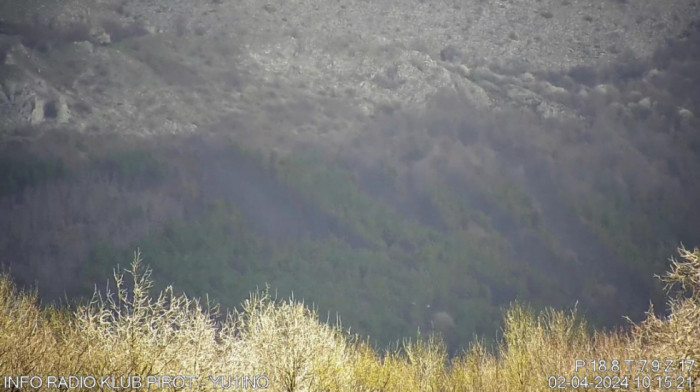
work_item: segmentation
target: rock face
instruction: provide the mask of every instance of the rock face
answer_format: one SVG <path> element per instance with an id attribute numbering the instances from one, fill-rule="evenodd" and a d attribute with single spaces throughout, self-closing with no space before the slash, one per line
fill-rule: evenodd
<path id="1" fill-rule="evenodd" d="M 283 132 L 285 138 L 318 139 L 334 143 L 348 139 L 359 127 L 356 121 L 395 109 L 420 110 L 435 93 L 447 90 L 462 94 L 481 107 L 499 107 L 505 104 L 529 110 L 544 118 L 577 117 L 563 102 L 573 92 L 535 76 L 540 71 L 562 70 L 574 66 L 607 64 L 623 56 L 648 56 L 665 38 L 678 36 L 689 23 L 700 15 L 696 1 L 687 0 L 664 4 L 649 0 L 635 2 L 571 0 L 435 2 L 386 0 L 379 2 L 354 1 L 335 3 L 307 1 L 260 3 L 252 0 L 211 2 L 106 0 L 102 1 L 71 0 L 63 2 L 3 2 L 0 6 L 0 41 L 15 40 L 13 45 L 0 45 L 4 60 L 2 75 L 5 96 L 0 102 L 4 117 L 0 129 L 9 129 L 26 124 L 56 123 L 86 129 L 147 135 L 190 132 L 210 128 L 235 113 L 255 122 L 268 133 Z M 291 102 L 307 106 L 310 112 L 278 131 L 275 108 Z M 603 85 L 593 91 L 602 96 L 611 95 Z M 256 135 L 254 143 L 263 143 L 269 136 Z"/>
<path id="2" fill-rule="evenodd" d="M 455 327 L 455 323 L 453 317 L 448 313 L 444 311 L 440 311 L 434 313 L 432 317 L 432 324 L 436 330 L 443 332 L 449 331 L 451 329 Z"/>
<path id="3" fill-rule="evenodd" d="M 4 126 L 9 128 L 13 125 L 20 126 L 25 124 L 38 125 L 48 122 L 56 124 L 67 124 L 70 119 L 70 112 L 65 94 L 51 85 L 41 74 L 40 68 L 36 70 L 36 74 L 30 72 L 28 68 L 20 68 L 26 66 L 23 60 L 30 56 L 29 52 L 22 44 L 15 44 L 6 55 L 5 62 L 5 67 L 17 67 L 24 71 L 4 80 L 0 81 L 3 93 L 2 100 L 2 111 L 5 121 Z"/>

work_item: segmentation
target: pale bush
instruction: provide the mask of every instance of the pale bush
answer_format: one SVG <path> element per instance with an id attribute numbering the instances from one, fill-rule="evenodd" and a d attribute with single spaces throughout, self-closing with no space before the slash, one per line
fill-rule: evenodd
<path id="1" fill-rule="evenodd" d="M 334 326 L 319 322 L 317 312 L 293 300 L 275 301 L 267 290 L 252 294 L 241 309 L 224 318 L 219 316 L 217 307 L 174 293 L 170 286 L 154 298 L 149 295 L 151 271 L 143 266 L 137 252 L 129 270 L 115 272 L 116 293 L 94 294 L 92 301 L 71 313 L 63 309 L 39 307 L 36 294 L 18 292 L 7 275 L 0 277 L 0 375 L 141 375 L 195 375 L 202 384 L 193 386 L 198 390 L 214 390 L 208 375 L 268 376 L 270 391 L 548 391 L 547 378 L 554 375 L 587 377 L 592 380 L 597 374 L 589 367 L 576 373 L 573 367 L 575 359 L 699 359 L 700 347 L 700 251 L 679 249 L 682 261 L 674 260 L 668 273 L 662 278 L 669 291 L 675 287 L 679 289 L 669 301 L 671 315 L 660 319 L 651 310 L 644 322 L 632 325 L 631 331 L 620 330 L 588 334 L 585 322 L 579 318 L 575 309 L 570 312 L 547 310 L 538 314 L 517 302 L 506 312 L 502 340 L 492 353 L 484 343 L 477 340 L 465 354 L 448 361 L 444 342 L 435 336 L 409 341 L 380 355 L 364 340 L 349 336 L 340 329 L 339 322 Z M 684 375 L 698 379 L 700 366 Z M 624 370 L 605 374 L 624 375 Z"/>
<path id="2" fill-rule="evenodd" d="M 413 341 L 408 341 L 404 343 L 404 349 L 410 365 L 411 373 L 411 378 L 405 380 L 406 383 L 413 386 L 412 390 L 421 391 L 441 391 L 447 376 L 446 372 L 447 356 L 446 348 L 444 342 L 434 335 L 430 335 L 427 339 L 423 339 L 419 336 L 417 340 Z"/>
<path id="3" fill-rule="evenodd" d="M 508 382 L 508 390 L 533 390 L 545 385 L 548 376 L 569 373 L 576 358 L 584 358 L 588 356 L 590 343 L 585 324 L 578 317 L 575 309 L 568 314 L 562 311 L 548 309 L 538 315 L 523 305 L 516 303 L 507 311 L 505 316 L 504 339 L 499 351 L 500 357 L 499 365 L 503 367 L 503 371 L 498 373 Z M 546 353 L 558 353 L 550 356 Z"/>
<path id="4" fill-rule="evenodd" d="M 221 345 L 221 341 L 227 341 L 233 338 L 220 333 L 230 331 L 230 327 L 219 330 L 214 320 L 218 309 L 208 305 L 204 308 L 199 300 L 189 298 L 185 295 L 174 295 L 171 285 L 160 293 L 156 300 L 148 294 L 152 286 L 151 270 L 142 266 L 140 256 L 137 252 L 127 273 L 131 276 L 131 292 L 127 288 L 123 271 L 115 270 L 116 293 L 107 292 L 104 297 L 96 291 L 90 303 L 77 309 L 73 326 L 74 333 L 70 343 L 81 350 L 81 369 L 89 374 L 148 375 L 159 374 L 194 375 L 215 373 L 223 370 L 221 347 L 232 349 L 231 345 Z"/>
<path id="5" fill-rule="evenodd" d="M 647 318 L 633 329 L 633 336 L 642 354 L 648 357 L 663 359 L 684 360 L 690 359 L 700 361 L 700 250 L 696 248 L 693 252 L 681 247 L 679 253 L 682 260 L 672 259 L 670 271 L 660 278 L 666 285 L 666 289 L 669 296 L 669 316 L 665 318 L 660 318 L 656 316 L 652 307 L 647 313 Z M 697 380 L 700 376 L 700 366 L 695 365 L 691 375 Z M 673 294 L 674 289 L 678 290 Z"/>
<path id="6" fill-rule="evenodd" d="M 244 371 L 249 374 L 263 374 L 275 381 L 275 386 L 284 391 L 343 391 L 351 388 L 352 376 L 348 344 L 339 327 L 335 327 L 319 322 L 316 312 L 291 299 L 277 304 L 267 292 L 253 294 L 243 305 L 243 311 L 236 314 L 241 339 L 247 366 Z"/>
<path id="7" fill-rule="evenodd" d="M 0 374 L 20 374 L 35 375 L 48 374 L 52 369 L 52 361 L 44 361 L 45 358 L 56 360 L 56 340 L 41 310 L 37 304 L 37 297 L 36 292 L 28 293 L 17 292 L 14 285 L 8 276 L 1 276 L 0 281 Z"/>
<path id="8" fill-rule="evenodd" d="M 203 306 L 198 300 L 175 294 L 169 285 L 155 300 L 148 294 L 152 286 L 150 269 L 143 268 L 138 252 L 127 273 L 131 276 L 131 292 L 127 288 L 123 271 L 115 271 L 116 293 L 95 294 L 91 303 L 76 310 L 71 345 L 79 347 L 81 367 L 87 374 L 150 375 L 168 374 L 201 376 L 206 388 L 214 387 L 207 376 L 227 375 L 266 376 L 270 381 L 270 389 L 288 391 L 347 390 L 352 381 L 347 343 L 339 328 L 320 323 L 315 312 L 292 300 L 278 303 L 272 300 L 267 292 L 253 294 L 243 305 L 243 310 L 230 315 L 222 323 L 217 323 L 218 310 L 216 306 Z"/>

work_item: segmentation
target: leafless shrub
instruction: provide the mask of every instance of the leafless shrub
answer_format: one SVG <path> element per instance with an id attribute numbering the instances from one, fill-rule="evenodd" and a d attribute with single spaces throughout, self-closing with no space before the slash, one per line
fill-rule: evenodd
<path id="1" fill-rule="evenodd" d="M 679 360 L 697 360 L 700 356 L 700 291 L 700 250 L 696 248 L 693 252 L 682 247 L 678 249 L 680 260 L 673 259 L 669 272 L 658 278 L 664 283 L 669 297 L 668 303 L 670 314 L 665 318 L 659 318 L 654 312 L 653 307 L 649 309 L 646 320 L 634 327 L 633 334 L 645 354 L 651 354 L 659 358 L 673 358 Z M 700 371 L 696 366 L 691 373 L 684 375 L 696 378 L 700 375 Z"/>
<path id="2" fill-rule="evenodd" d="M 443 340 L 433 335 L 402 343 L 380 355 L 364 340 L 346 334 L 338 327 L 319 322 L 317 313 L 294 299 L 279 301 L 270 297 L 268 290 L 253 294 L 238 311 L 225 317 L 218 316 L 218 307 L 174 293 L 169 286 L 156 297 L 151 296 L 150 270 L 143 266 L 138 252 L 127 271 L 116 270 L 114 274 L 115 292 L 95 293 L 91 302 L 79 306 L 74 312 L 38 306 L 35 293 L 19 293 L 5 274 L 0 279 L 0 371 L 8 375 L 29 374 L 163 375 L 168 374 L 261 374 L 268 377 L 271 390 L 282 391 L 425 391 L 432 390 L 497 391 L 544 390 L 543 380 L 551 382 L 551 375 L 593 377 L 596 373 L 592 366 L 579 364 L 575 359 L 594 358 L 608 361 L 619 358 L 652 358 L 675 359 L 677 363 L 698 358 L 700 345 L 700 251 L 680 248 L 681 261 L 674 260 L 670 270 L 662 279 L 668 286 L 670 297 L 670 315 L 662 320 L 650 312 L 646 320 L 633 326 L 631 335 L 623 330 L 591 333 L 575 308 L 569 312 L 548 309 L 538 314 L 526 306 L 515 302 L 506 313 L 502 341 L 492 350 L 478 340 L 463 354 L 449 361 Z M 680 375 L 697 379 L 700 372 L 683 362 Z M 610 370 L 610 375 L 629 376 L 622 367 Z M 217 390 L 216 384 L 204 382 L 199 390 Z M 672 295 L 672 287 L 680 289 Z"/>

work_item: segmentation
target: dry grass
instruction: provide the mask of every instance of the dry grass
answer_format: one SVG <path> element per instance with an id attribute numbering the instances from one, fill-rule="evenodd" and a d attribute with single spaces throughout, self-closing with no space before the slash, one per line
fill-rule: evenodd
<path id="1" fill-rule="evenodd" d="M 258 385 L 268 385 L 272 391 L 547 391 L 553 376 L 588 378 L 589 387 L 579 386 L 578 390 L 613 389 L 593 385 L 596 377 L 623 377 L 630 374 L 628 390 L 656 390 L 657 377 L 692 377 L 695 384 L 700 376 L 700 364 L 688 370 L 690 362 L 685 362 L 683 372 L 677 365 L 700 356 L 700 251 L 679 249 L 680 261 L 674 260 L 668 273 L 662 278 L 669 291 L 670 316 L 661 320 L 650 311 L 646 320 L 627 331 L 588 333 L 585 322 L 576 313 L 551 310 L 536 314 L 526 306 L 516 303 L 506 313 L 502 340 L 494 353 L 477 340 L 464 355 L 449 359 L 443 341 L 434 336 L 422 337 L 380 354 L 365 341 L 349 335 L 339 327 L 320 322 L 315 311 L 294 300 L 277 301 L 265 291 L 253 294 L 238 311 L 223 317 L 214 306 L 174 293 L 170 287 L 155 297 L 150 296 L 150 270 L 144 268 L 137 252 L 129 270 L 115 272 L 116 293 L 96 294 L 91 302 L 72 311 L 39 307 L 35 293 L 17 292 L 8 276 L 0 278 L 0 375 L 69 376 L 140 376 L 144 383 L 148 376 L 198 376 L 192 390 L 214 390 L 234 381 L 233 376 L 267 376 L 258 380 Z M 662 360 L 662 370 L 631 374 L 623 360 Z M 651 376 L 652 388 L 639 388 L 633 376 Z M 591 360 L 606 360 L 606 371 L 593 371 Z M 664 373 L 665 360 L 674 360 L 675 373 Z M 576 369 L 576 359 L 587 361 L 585 367 Z M 642 364 L 637 361 L 630 364 L 634 371 Z M 219 379 L 225 384 L 215 384 L 210 377 Z M 161 389 L 175 389 L 164 385 L 155 385 Z"/>

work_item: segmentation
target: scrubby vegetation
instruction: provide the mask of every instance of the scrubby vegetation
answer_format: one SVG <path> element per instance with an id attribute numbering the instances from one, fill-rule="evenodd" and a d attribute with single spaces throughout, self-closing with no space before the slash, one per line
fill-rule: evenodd
<path id="1" fill-rule="evenodd" d="M 0 160 L 0 196 L 2 196 L 20 193 L 26 188 L 51 179 L 59 179 L 68 176 L 62 161 L 56 160 L 25 160 L 21 158 L 16 158 L 8 156 L 3 156 Z"/>
<path id="2" fill-rule="evenodd" d="M 169 284 L 196 297 L 207 294 L 227 308 L 234 308 L 258 287 L 268 285 L 283 296 L 291 295 L 316 304 L 321 314 L 342 314 L 345 324 L 358 333 L 371 336 L 378 348 L 414 334 L 416 330 L 442 333 L 449 354 L 466 347 L 475 335 L 493 339 L 501 324 L 501 308 L 518 299 L 529 302 L 537 312 L 547 306 L 566 307 L 578 301 L 582 312 L 594 327 L 620 325 L 623 313 L 639 321 L 655 292 L 649 285 L 648 257 L 631 252 L 626 265 L 591 232 L 597 225 L 580 223 L 587 213 L 611 215 L 605 233 L 635 251 L 635 243 L 628 240 L 642 225 L 628 225 L 625 204 L 607 205 L 607 198 L 583 198 L 597 193 L 585 188 L 577 200 L 588 208 L 579 212 L 567 206 L 550 167 L 508 146 L 509 120 L 491 125 L 453 117 L 454 124 L 438 123 L 450 118 L 450 113 L 435 108 L 435 137 L 449 137 L 451 131 L 471 142 L 440 153 L 433 152 L 431 136 L 396 137 L 373 144 L 398 144 L 398 153 L 415 150 L 428 155 L 420 160 L 399 155 L 399 161 L 377 157 L 366 147 L 372 140 L 360 144 L 363 156 L 380 161 L 357 164 L 358 151 L 351 149 L 338 156 L 301 149 L 289 154 L 267 154 L 215 138 L 196 137 L 131 141 L 57 133 L 31 144 L 18 144 L 12 151 L 18 162 L 36 162 L 30 171 L 17 164 L 0 166 L 5 183 L 17 183 L 0 202 L 6 220 L 0 223 L 1 262 L 9 264 L 18 283 L 25 288 L 37 281 L 40 297 L 45 301 L 90 296 L 95 281 L 104 281 L 118 262 L 139 246 L 148 256 L 160 290 Z M 643 222 L 645 227 L 656 224 L 659 231 L 667 217 L 661 216 Z M 650 248 L 659 252 L 667 243 L 652 243 Z M 525 122 L 520 124 L 523 133 L 534 132 Z M 382 120 L 394 127 L 394 117 Z M 483 138 L 504 138 L 484 143 Z M 527 168 L 516 174 L 518 164 Z M 420 132 L 408 126 L 406 133 Z M 614 189 L 613 196 L 625 197 Z"/>
<path id="3" fill-rule="evenodd" d="M 242 30 L 248 15 L 222 29 L 182 17 L 196 3 L 180 2 L 155 13 L 156 2 L 122 2 L 103 16 L 61 24 L 27 14 L 26 26 L 4 26 L 12 34 L 2 75 L 17 75 L 36 68 L 52 90 L 34 103 L 16 82 L 3 84 L 6 97 L 25 110 L 45 107 L 43 122 L 4 130 L 0 155 L 0 264 L 8 265 L 19 287 L 37 286 L 42 301 L 90 296 L 94 282 L 108 278 L 113 267 L 138 246 L 149 256 L 158 290 L 172 283 L 178 291 L 197 296 L 210 295 L 228 309 L 236 306 L 252 291 L 267 284 L 281 294 L 315 303 L 320 314 L 343 314 L 343 323 L 381 347 L 420 331 L 442 333 L 448 354 L 467 346 L 475 335 L 493 339 L 501 325 L 501 309 L 515 300 L 527 301 L 535 311 L 577 304 L 594 327 L 620 326 L 622 313 L 640 322 L 651 299 L 658 310 L 664 295 L 650 277 L 665 270 L 664 259 L 678 243 L 697 243 L 700 234 L 698 164 L 698 30 L 695 24 L 648 60 L 625 55 L 606 67 L 580 66 L 567 71 L 538 71 L 525 61 L 499 64 L 468 60 L 476 55 L 450 43 L 439 54 L 424 44 L 410 44 L 411 50 L 399 42 L 372 44 L 363 38 L 338 37 L 319 47 L 296 29 L 282 32 L 288 52 L 262 50 L 292 57 L 263 67 L 256 48 L 267 48 Z M 316 77 L 302 62 L 328 50 L 338 74 Z M 357 77 L 345 77 L 360 58 L 373 58 L 374 65 Z M 89 42 L 55 44 L 74 30 L 90 33 Z M 167 24 L 135 16 L 143 4 Z M 279 5 L 263 11 L 265 18 L 286 14 Z M 371 92 L 355 88 L 367 74 Z M 57 110 L 69 109 L 66 123 L 56 118 Z M 219 7 L 207 19 L 232 10 Z M 552 21 L 566 14 L 554 7 Z M 427 76 L 427 85 L 411 83 Z M 528 38 L 516 29 L 521 44 Z"/>
<path id="4" fill-rule="evenodd" d="M 119 376 L 140 376 L 143 383 L 162 379 L 155 376 L 195 375 L 194 390 L 214 390 L 226 384 L 222 376 L 249 376 L 251 381 L 275 391 L 549 391 L 559 376 L 591 383 L 577 390 L 598 390 L 596 377 L 627 377 L 628 390 L 660 390 L 659 382 L 686 383 L 683 389 L 691 390 L 688 379 L 695 385 L 700 375 L 700 364 L 693 363 L 700 355 L 700 249 L 693 252 L 680 248 L 680 257 L 663 277 L 670 297 L 668 317 L 659 318 L 651 311 L 646 320 L 625 330 L 589 332 L 586 323 L 574 309 L 569 312 L 550 309 L 538 313 L 522 303 L 515 303 L 506 311 L 501 338 L 495 347 L 478 340 L 461 355 L 450 358 L 440 337 L 435 335 L 421 336 L 381 352 L 374 350 L 367 340 L 342 329 L 340 323 L 323 323 L 314 309 L 294 299 L 280 300 L 266 290 L 253 293 L 237 310 L 222 316 L 217 306 L 174 292 L 170 286 L 153 297 L 150 270 L 142 264 L 140 254 L 136 253 L 129 270 L 116 270 L 114 274 L 114 292 L 96 292 L 91 300 L 72 309 L 40 306 L 35 293 L 18 292 L 7 274 L 0 279 L 0 373 L 4 375 L 4 387 L 15 391 L 28 389 L 12 387 L 21 375 L 41 376 L 45 381 L 50 376 L 113 377 L 107 385 L 128 386 L 135 381 Z M 641 362 L 627 364 L 622 360 L 662 360 L 662 370 L 638 372 Z M 606 361 L 607 370 L 594 370 L 591 361 Z M 641 387 L 640 376 L 650 376 L 652 387 Z M 153 384 L 167 390 L 176 389 L 162 384 Z"/>

